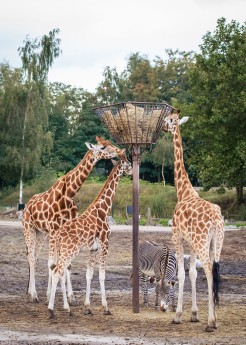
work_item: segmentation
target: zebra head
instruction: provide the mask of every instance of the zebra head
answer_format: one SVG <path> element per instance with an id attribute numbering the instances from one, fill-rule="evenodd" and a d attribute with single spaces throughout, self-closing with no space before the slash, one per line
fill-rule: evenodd
<path id="1" fill-rule="evenodd" d="M 171 281 L 169 280 L 167 281 L 164 277 L 160 279 L 159 283 L 160 287 L 159 292 L 160 290 L 160 310 L 164 312 L 166 312 L 167 311 L 170 304 L 171 302 L 172 310 L 173 311 L 175 311 L 176 308 L 175 303 L 175 290 L 176 278 L 176 274 Z"/>

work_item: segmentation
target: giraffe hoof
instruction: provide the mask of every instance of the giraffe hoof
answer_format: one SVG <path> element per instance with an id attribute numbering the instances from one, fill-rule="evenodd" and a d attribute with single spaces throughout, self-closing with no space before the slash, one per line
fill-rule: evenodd
<path id="1" fill-rule="evenodd" d="M 91 315 L 92 317 L 93 314 L 90 309 L 86 309 L 84 313 L 84 315 Z"/>
<path id="2" fill-rule="evenodd" d="M 30 296 L 30 299 L 31 303 L 39 303 L 38 297 L 34 297 Z"/>
<path id="3" fill-rule="evenodd" d="M 48 309 L 48 310 L 50 314 L 49 320 L 50 319 L 51 319 L 55 320 L 56 318 L 56 316 L 53 310 L 52 309 Z"/>
<path id="4" fill-rule="evenodd" d="M 191 322 L 200 322 L 199 318 L 197 317 L 191 317 L 190 323 Z"/>
<path id="5" fill-rule="evenodd" d="M 214 332 L 216 328 L 215 327 L 207 326 L 205 329 L 206 332 Z"/>
<path id="6" fill-rule="evenodd" d="M 199 312 L 196 311 L 192 312 L 190 323 L 191 322 L 199 322 L 200 321 L 198 317 L 198 313 Z"/>
<path id="7" fill-rule="evenodd" d="M 68 296 L 69 302 L 77 301 L 76 300 L 75 295 L 73 293 Z"/>
<path id="8" fill-rule="evenodd" d="M 112 315 L 112 314 L 109 310 L 105 310 L 103 313 L 103 315 Z"/>
<path id="9" fill-rule="evenodd" d="M 181 324 L 181 322 L 182 321 L 178 320 L 173 319 L 172 322 L 172 324 Z"/>

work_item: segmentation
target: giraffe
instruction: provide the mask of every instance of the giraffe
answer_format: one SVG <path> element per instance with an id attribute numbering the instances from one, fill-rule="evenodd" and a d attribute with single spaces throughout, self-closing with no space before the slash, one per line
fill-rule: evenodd
<path id="1" fill-rule="evenodd" d="M 53 186 L 47 191 L 33 196 L 27 204 L 24 210 L 22 220 L 25 241 L 27 248 L 27 257 L 29 265 L 29 280 L 28 293 L 33 301 L 38 303 L 38 298 L 35 283 L 35 266 L 38 255 L 47 237 L 49 236 L 49 257 L 48 262 L 49 276 L 47 292 L 47 299 L 49 299 L 51 284 L 51 267 L 55 261 L 55 239 L 56 233 L 60 226 L 67 220 L 78 216 L 78 210 L 73 199 L 76 194 L 79 190 L 98 160 L 105 159 L 111 159 L 125 154 L 125 149 L 121 149 L 113 145 L 109 141 L 97 136 L 97 145 L 86 143 L 86 145 L 89 149 L 78 165 L 72 170 L 57 180 Z M 67 284 L 70 303 L 72 300 L 72 290 L 69 270 L 67 270 Z"/>
<path id="2" fill-rule="evenodd" d="M 186 241 L 190 247 L 190 267 L 189 274 L 191 282 L 192 292 L 192 309 L 191 322 L 199 322 L 196 296 L 196 280 L 197 276 L 196 265 L 197 254 L 201 262 L 207 279 L 208 291 L 208 323 L 206 327 L 206 332 L 212 332 L 217 328 L 216 323 L 217 318 L 215 308 L 219 301 L 218 293 L 219 283 L 219 260 L 224 238 L 224 223 L 219 206 L 211 203 L 200 198 L 198 194 L 193 187 L 190 181 L 184 165 L 183 156 L 182 140 L 180 132 L 179 125 L 187 121 L 189 117 L 185 117 L 179 120 L 179 112 L 176 114 L 169 114 L 164 122 L 163 130 L 172 133 L 173 137 L 174 151 L 174 177 L 177 196 L 177 203 L 173 215 L 172 238 L 176 252 L 178 263 L 178 278 L 179 286 L 178 303 L 173 323 L 180 324 L 181 320 L 183 304 L 183 290 L 185 278 L 183 241 Z"/>
<path id="3" fill-rule="evenodd" d="M 132 175 L 132 168 L 130 163 L 125 157 L 121 157 L 117 164 L 114 166 L 103 187 L 95 199 L 85 211 L 78 217 L 67 221 L 59 230 L 57 238 L 58 261 L 52 272 L 52 285 L 50 298 L 48 308 L 50 314 L 50 318 L 55 318 L 54 309 L 54 303 L 57 284 L 61 280 L 63 296 L 64 308 L 70 312 L 70 307 L 68 303 L 65 288 L 65 277 L 66 269 L 83 246 L 87 246 L 89 250 L 89 257 L 86 275 L 87 286 L 86 290 L 85 307 L 85 314 L 91 314 L 90 305 L 90 286 L 93 275 L 94 266 L 97 252 L 100 251 L 99 260 L 99 278 L 101 291 L 102 303 L 105 315 L 111 314 L 108 308 L 105 291 L 105 262 L 108 252 L 110 229 L 107 218 L 112 206 L 112 203 L 119 180 L 122 174 Z"/>

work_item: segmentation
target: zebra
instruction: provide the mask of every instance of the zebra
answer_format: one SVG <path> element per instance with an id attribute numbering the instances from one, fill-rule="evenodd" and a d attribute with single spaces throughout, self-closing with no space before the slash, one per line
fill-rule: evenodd
<path id="1" fill-rule="evenodd" d="M 165 311 L 166 312 L 171 301 L 172 311 L 176 311 L 175 300 L 175 286 L 177 275 L 177 264 L 176 259 L 175 252 L 163 243 L 158 244 L 154 242 L 150 241 L 145 241 L 139 245 L 139 274 L 141 285 L 141 289 L 144 295 L 144 305 L 148 307 L 148 287 L 147 285 L 148 281 L 156 284 L 156 289 L 155 307 L 158 308 L 159 302 L 158 304 L 159 294 L 161 298 L 160 305 L 160 310 Z"/>

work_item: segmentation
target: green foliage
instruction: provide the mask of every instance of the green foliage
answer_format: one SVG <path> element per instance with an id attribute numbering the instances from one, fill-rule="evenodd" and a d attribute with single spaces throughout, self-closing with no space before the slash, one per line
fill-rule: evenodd
<path id="1" fill-rule="evenodd" d="M 204 187 L 220 186 L 237 187 L 238 202 L 243 203 L 243 187 L 246 182 L 246 147 L 245 143 L 246 123 L 246 112 L 245 91 L 246 69 L 245 61 L 246 49 L 246 33 L 245 26 L 233 21 L 227 24 L 224 18 L 218 20 L 216 29 L 214 33 L 209 32 L 204 36 L 200 54 L 196 54 L 196 63 L 190 74 L 190 79 L 193 102 L 190 107 L 191 124 L 187 126 L 189 151 L 189 164 L 195 166 Z"/>
<path id="2" fill-rule="evenodd" d="M 166 227 L 167 225 L 168 227 L 168 223 L 169 219 L 160 219 L 158 220 L 158 224 L 159 224 Z"/>
<path id="3" fill-rule="evenodd" d="M 93 95 L 85 90 L 60 83 L 47 84 L 48 69 L 60 54 L 60 41 L 57 37 L 59 30 L 55 29 L 40 39 L 31 40 L 27 37 L 19 51 L 22 62 L 22 69 L 14 69 L 5 63 L 0 65 L 0 189 L 18 185 L 21 174 L 27 182 L 38 175 L 41 167 L 53 169 L 57 176 L 65 173 L 74 168 L 83 157 L 87 150 L 85 142 L 95 142 L 95 135 L 101 135 L 110 139 L 109 133 L 94 114 L 93 107 L 100 105 L 128 100 L 165 101 L 182 110 L 181 114 L 190 115 L 190 121 L 182 130 L 182 136 L 186 169 L 193 185 L 201 185 L 208 190 L 212 187 L 220 187 L 219 191 L 223 192 L 226 187 L 235 187 L 239 204 L 244 202 L 243 187 L 246 182 L 246 146 L 245 137 L 246 127 L 245 76 L 246 72 L 245 57 L 246 53 L 245 26 L 233 21 L 228 25 L 223 17 L 218 20 L 216 29 L 213 33 L 209 32 L 203 37 L 200 53 L 165 50 L 165 58 L 157 56 L 152 62 L 145 54 L 133 53 L 128 57 L 125 69 L 120 74 L 115 68 L 105 67 L 102 81 Z M 146 184 L 140 193 L 141 215 L 147 215 L 147 207 L 153 207 L 155 214 L 167 213 L 172 207 L 161 193 L 165 181 L 167 185 L 173 184 L 173 147 L 171 137 L 162 134 L 151 150 L 141 151 L 140 179 L 155 182 L 162 182 L 162 184 Z M 109 160 L 101 160 L 90 176 L 102 183 L 111 167 Z M 124 191 L 121 196 L 115 198 L 115 213 L 125 214 L 125 206 L 131 204 L 131 192 Z M 232 196 L 228 201 L 227 192 L 221 196 L 222 206 L 231 210 L 236 209 L 238 205 Z M 89 191 L 88 197 L 77 197 L 82 208 L 91 200 Z M 155 193 L 150 201 L 148 197 L 154 189 Z"/>
<path id="4" fill-rule="evenodd" d="M 148 224 L 148 220 L 145 218 L 140 218 L 139 220 L 139 224 L 140 226 L 144 226 Z"/>
<path id="5" fill-rule="evenodd" d="M 239 218 L 244 221 L 246 221 L 246 205 L 244 204 L 240 206 L 239 213 Z"/>
<path id="6" fill-rule="evenodd" d="M 150 208 L 151 206 L 151 215 L 156 218 L 165 218 L 171 215 L 172 215 L 175 206 L 176 200 L 176 192 L 174 195 L 172 190 L 168 187 L 163 187 L 165 186 L 160 185 L 160 188 L 155 195 L 152 195 Z"/>
<path id="7" fill-rule="evenodd" d="M 0 65 L 0 150 L 1 154 L 0 163 L 0 169 L 5 172 L 0 179 L 0 186 L 15 185 L 20 180 L 31 178 L 36 173 L 40 166 L 42 161 L 48 154 L 52 144 L 51 134 L 48 130 L 47 91 L 46 87 L 48 72 L 55 58 L 59 56 L 60 52 L 59 45 L 61 41 L 55 37 L 60 30 L 56 29 L 50 32 L 48 36 L 44 35 L 41 39 L 34 39 L 32 42 L 28 37 L 24 42 L 24 46 L 18 49 L 22 62 L 22 69 L 12 69 L 6 64 Z"/>

